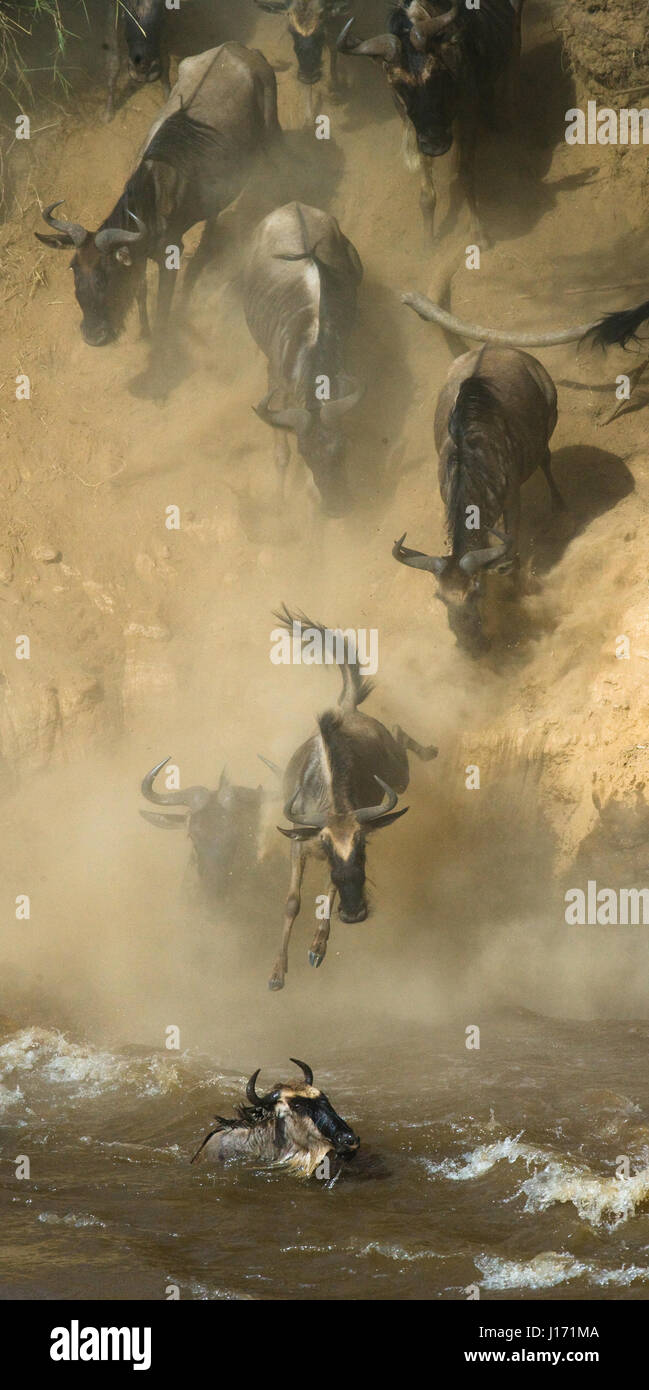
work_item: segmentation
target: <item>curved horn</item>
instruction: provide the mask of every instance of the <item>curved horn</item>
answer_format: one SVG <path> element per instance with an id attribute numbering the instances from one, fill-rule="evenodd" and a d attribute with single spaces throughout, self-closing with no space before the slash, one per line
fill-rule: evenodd
<path id="1" fill-rule="evenodd" d="M 303 816 L 293 810 L 294 803 L 300 793 L 299 787 L 291 799 L 287 802 L 284 808 L 284 814 L 289 821 L 295 825 L 302 826 L 316 830 L 323 828 L 327 822 L 327 816 L 325 812 L 315 813 L 308 817 Z"/>
<path id="2" fill-rule="evenodd" d="M 267 1108 L 264 1103 L 264 1098 L 258 1096 L 255 1087 L 257 1079 L 260 1073 L 261 1068 L 258 1068 L 252 1075 L 249 1080 L 246 1087 L 246 1096 L 251 1105 L 256 1108 Z"/>
<path id="3" fill-rule="evenodd" d="M 277 410 L 270 410 L 269 403 L 273 392 L 269 392 L 253 409 L 260 419 L 266 423 L 276 428 L 284 428 L 294 430 L 298 435 L 307 433 L 312 426 L 313 422 L 312 416 L 306 408 L 296 407 L 289 407 Z"/>
<path id="4" fill-rule="evenodd" d="M 393 810 L 397 803 L 398 795 L 390 786 L 375 774 L 375 779 L 383 789 L 384 793 L 383 801 L 378 805 L 357 809 L 354 813 L 357 820 L 362 824 L 375 820 Z"/>
<path id="5" fill-rule="evenodd" d="M 141 792 L 152 803 L 160 805 L 183 805 L 188 807 L 191 812 L 196 812 L 204 808 L 212 794 L 208 789 L 202 786 L 193 786 L 183 790 L 168 791 L 163 794 L 156 793 L 153 788 L 153 783 L 157 775 L 170 759 L 170 755 L 151 770 L 144 778 L 141 784 Z"/>
<path id="6" fill-rule="evenodd" d="M 141 241 L 145 234 L 146 227 L 143 221 L 133 213 L 129 211 L 129 215 L 136 224 L 137 230 L 133 232 L 117 228 L 105 228 L 96 233 L 94 240 L 96 248 L 101 251 L 105 251 Z"/>
<path id="7" fill-rule="evenodd" d="M 335 400 L 323 401 L 320 408 L 320 419 L 325 428 L 330 428 L 336 425 L 340 419 L 362 399 L 365 391 L 365 385 L 352 378 L 345 378 L 346 382 L 350 384 L 352 388 L 345 396 Z"/>
<path id="8" fill-rule="evenodd" d="M 338 52 L 352 56 L 368 56 L 372 58 L 379 58 L 386 62 L 396 63 L 401 55 L 401 45 L 399 40 L 396 36 L 389 33 L 385 33 L 368 40 L 351 43 L 348 37 L 354 21 L 353 16 L 344 27 L 337 41 Z"/>
<path id="9" fill-rule="evenodd" d="M 81 224 L 60 221 L 52 217 L 52 213 L 54 209 L 63 204 L 64 200 L 58 200 L 44 208 L 42 211 L 42 216 L 47 225 L 58 231 L 68 235 L 75 246 L 80 248 L 90 233 Z"/>
<path id="10" fill-rule="evenodd" d="M 313 1073 L 309 1065 L 293 1057 L 289 1058 L 297 1067 L 301 1069 L 304 1075 L 305 1082 L 307 1086 L 313 1086 Z"/>
<path id="11" fill-rule="evenodd" d="M 420 52 L 425 48 L 428 40 L 435 38 L 447 31 L 458 18 L 462 5 L 462 0 L 454 0 L 449 11 L 441 15 L 433 16 L 429 15 L 427 11 L 420 7 L 421 15 L 414 19 L 409 37 L 413 47 Z"/>
<path id="12" fill-rule="evenodd" d="M 538 347 L 558 345 L 577 341 L 592 330 L 596 325 L 592 324 L 559 331 L 521 333 L 502 331 L 465 323 L 435 304 L 425 295 L 415 292 L 401 295 L 401 302 L 410 307 L 423 319 L 437 323 L 442 327 L 464 338 L 507 346 Z"/>
<path id="13" fill-rule="evenodd" d="M 497 566 L 498 562 L 510 557 L 514 541 L 512 536 L 503 536 L 498 532 L 492 531 L 491 534 L 499 536 L 498 545 L 468 552 L 463 555 L 459 562 L 460 569 L 467 575 L 473 577 L 480 569 Z"/>
<path id="14" fill-rule="evenodd" d="M 434 574 L 437 578 L 441 578 L 453 561 L 453 556 L 436 557 L 402 546 L 407 533 L 404 533 L 400 539 L 395 542 L 392 548 L 392 556 L 401 563 L 417 569 L 428 571 Z"/>

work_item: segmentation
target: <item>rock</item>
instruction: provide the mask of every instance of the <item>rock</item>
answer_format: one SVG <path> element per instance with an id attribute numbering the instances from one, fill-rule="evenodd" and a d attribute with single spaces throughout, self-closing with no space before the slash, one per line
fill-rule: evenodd
<path id="1" fill-rule="evenodd" d="M 50 545 L 38 545 L 32 552 L 32 558 L 38 562 L 45 564 L 52 564 L 59 563 L 62 559 L 62 555 L 61 551 Z"/>

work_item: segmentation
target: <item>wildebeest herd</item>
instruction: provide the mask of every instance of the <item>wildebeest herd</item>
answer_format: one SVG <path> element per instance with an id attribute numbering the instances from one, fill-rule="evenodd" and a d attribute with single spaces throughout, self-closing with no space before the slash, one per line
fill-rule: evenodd
<path id="1" fill-rule="evenodd" d="M 163 0 L 133 0 L 118 20 L 110 3 L 107 118 L 113 114 L 121 48 L 127 47 L 129 75 L 137 82 L 161 81 L 166 100 L 141 149 L 133 173 L 97 231 L 56 216 L 60 197 L 42 209 L 50 234 L 36 233 L 50 247 L 70 249 L 85 342 L 98 348 L 119 336 L 131 306 L 137 302 L 142 333 L 152 337 L 152 366 L 161 359 L 179 267 L 168 254 L 198 222 L 205 226 L 182 283 L 185 304 L 199 273 L 219 251 L 219 214 L 233 205 L 257 170 L 287 156 L 278 115 L 275 71 L 262 53 L 231 41 L 181 61 L 174 87 L 169 88 Z M 394 560 L 433 575 L 459 645 L 475 659 L 489 648 L 482 608 L 487 576 L 509 574 L 515 590 L 520 568 L 518 546 L 522 485 L 538 468 L 546 475 L 553 509 L 564 508 L 551 472 L 550 441 L 557 419 L 556 389 L 546 369 L 524 347 L 591 337 L 603 344 L 626 343 L 649 314 L 649 303 L 574 330 L 544 335 L 504 334 L 461 323 L 420 295 L 403 296 L 418 313 L 470 339 L 486 340 L 454 361 L 439 395 L 434 430 L 450 553 L 436 557 L 394 541 Z M 268 360 L 268 389 L 255 411 L 276 433 L 276 460 L 282 490 L 292 433 L 326 515 L 340 518 L 351 504 L 344 424 L 366 387 L 348 371 L 346 352 L 363 274 L 361 256 L 329 210 L 293 198 L 270 211 L 249 235 L 241 280 L 243 313 L 252 337 Z M 368 57 L 380 62 L 402 120 L 411 158 L 418 162 L 426 235 L 434 236 L 434 162 L 457 144 L 460 176 L 477 241 L 483 241 L 474 185 L 476 146 L 483 122 L 495 123 L 515 103 L 524 0 L 396 0 L 383 33 L 362 38 L 353 0 L 254 0 L 262 10 L 284 15 L 294 47 L 299 81 L 309 93 L 322 78 L 325 49 L 329 51 L 331 87 L 339 87 L 339 56 Z M 280 776 L 292 865 L 281 940 L 268 985 L 275 991 L 284 987 L 291 930 L 300 910 L 302 880 L 307 856 L 325 863 L 328 882 L 327 908 L 318 924 L 308 957 L 315 968 L 325 959 L 335 899 L 342 922 L 361 923 L 367 915 L 365 862 L 368 836 L 389 826 L 409 808 L 397 805 L 409 782 L 408 751 L 427 761 L 437 754 L 397 727 L 392 731 L 360 709 L 373 687 L 347 645 L 340 661 L 342 689 L 338 705 L 319 716 L 316 731 L 299 746 L 284 771 L 267 764 Z M 220 1160 L 247 1154 L 259 1160 L 282 1160 L 310 1174 L 326 1152 L 353 1153 L 360 1142 L 314 1085 L 310 1067 L 301 1062 L 304 1086 L 278 1086 L 260 1097 L 252 1076 L 236 1120 L 220 1119 L 195 1156 Z M 254 883 L 264 791 L 229 784 L 160 791 L 154 786 L 167 758 L 142 780 L 143 795 L 162 810 L 141 813 L 161 828 L 188 828 L 197 878 L 208 900 L 221 903 L 232 892 L 232 871 Z M 278 620 L 297 633 L 325 632 L 321 625 L 283 608 Z M 158 268 L 157 303 L 151 330 L 147 306 L 147 261 Z"/>

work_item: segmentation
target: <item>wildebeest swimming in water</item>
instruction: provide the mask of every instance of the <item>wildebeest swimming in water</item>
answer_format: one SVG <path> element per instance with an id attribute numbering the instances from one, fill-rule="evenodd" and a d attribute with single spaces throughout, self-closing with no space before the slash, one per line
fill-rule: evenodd
<path id="1" fill-rule="evenodd" d="M 421 205 L 427 227 L 433 233 L 436 196 L 433 178 L 433 161 L 451 150 L 456 127 L 460 176 L 471 212 L 475 236 L 480 236 L 475 190 L 476 145 L 480 125 L 493 121 L 502 98 L 497 89 L 508 77 L 513 84 L 520 54 L 522 0 L 481 0 L 481 4 L 469 8 L 464 0 L 400 0 L 391 10 L 387 32 L 361 42 L 352 37 L 353 18 L 344 28 L 337 43 L 341 52 L 353 56 L 365 56 L 381 61 L 399 111 L 416 138 L 421 180 Z"/>
<path id="2" fill-rule="evenodd" d="M 255 885 L 260 874 L 259 853 L 262 811 L 265 794 L 261 785 L 255 789 L 231 784 L 224 771 L 215 792 L 201 785 L 161 792 L 154 788 L 155 779 L 170 759 L 166 758 L 147 773 L 141 784 L 142 794 L 153 804 L 164 807 L 184 807 L 184 812 L 176 814 L 168 810 L 153 812 L 141 810 L 140 814 L 149 822 L 163 829 L 186 830 L 192 845 L 192 867 L 206 904 L 216 906 L 228 899 L 239 886 L 249 889 Z"/>
<path id="3" fill-rule="evenodd" d="M 253 235 L 244 274 L 243 303 L 249 329 L 268 359 L 268 393 L 256 408 L 261 419 L 276 428 L 276 459 L 282 492 L 290 453 L 285 431 L 295 432 L 298 450 L 310 470 L 325 512 L 335 517 L 345 513 L 351 502 L 344 470 L 345 442 L 342 426 L 345 415 L 360 401 L 364 387 L 346 374 L 345 348 L 355 314 L 357 288 L 362 278 L 362 266 L 356 249 L 342 232 L 334 216 L 295 201 L 270 213 L 258 226 Z M 322 384 L 327 383 L 327 399 L 322 399 Z"/>
<path id="4" fill-rule="evenodd" d="M 169 246 L 182 251 L 182 236 L 199 221 L 206 221 L 201 241 L 185 275 L 184 290 L 187 294 L 215 249 L 218 215 L 238 197 L 250 176 L 256 159 L 270 151 L 282 137 L 277 115 L 276 77 L 263 55 L 236 43 L 227 43 L 180 63 L 176 84 L 148 134 L 139 162 L 115 205 L 95 233 L 76 223 L 58 221 L 51 215 L 61 200 L 44 208 L 43 219 L 56 230 L 53 236 L 35 233 L 43 243 L 57 248 L 76 247 L 72 263 L 76 296 L 83 313 L 81 329 L 87 344 L 102 347 L 117 338 L 129 309 L 137 299 L 142 333 L 148 334 L 146 275 L 147 259 L 158 266 L 158 291 L 155 327 L 162 342 L 178 271 L 170 264 Z"/>
<path id="5" fill-rule="evenodd" d="M 337 39 L 340 22 L 350 11 L 348 0 L 254 0 L 258 7 L 273 14 L 286 14 L 298 66 L 297 72 L 298 80 L 305 88 L 305 115 L 307 120 L 311 119 L 313 112 L 312 89 L 322 78 L 323 56 L 325 47 L 329 50 L 330 83 L 333 93 L 338 87 L 337 54 Z"/>
<path id="6" fill-rule="evenodd" d="M 479 605 L 485 572 L 517 570 L 521 486 L 538 467 L 545 473 L 554 507 L 562 510 L 564 505 L 552 476 L 549 442 L 557 420 L 557 392 L 547 370 L 531 355 L 511 348 L 484 347 L 464 354 L 453 362 L 438 400 L 433 431 L 439 460 L 439 481 L 452 553 L 445 556 L 432 556 L 404 547 L 405 534 L 393 545 L 393 557 L 403 564 L 432 573 L 440 582 L 439 596 L 447 605 L 449 624 L 459 643 L 475 656 L 490 645 L 483 632 Z M 495 530 L 502 516 L 505 534 Z"/>
<path id="7" fill-rule="evenodd" d="M 269 1093 L 259 1096 L 255 1090 L 259 1069 L 251 1077 L 246 1087 L 247 1106 L 237 1106 L 236 1118 L 215 1117 L 215 1126 L 206 1137 L 191 1161 L 221 1163 L 236 1159 L 247 1159 L 263 1164 L 282 1165 L 304 1176 L 311 1176 L 329 1154 L 345 1159 L 354 1156 L 360 1145 L 360 1139 L 334 1109 L 327 1096 L 314 1085 L 312 1070 L 306 1063 L 290 1058 L 303 1071 L 304 1081 L 296 1084 L 276 1083 Z"/>
<path id="8" fill-rule="evenodd" d="M 160 80 L 165 97 L 169 97 L 169 58 L 163 35 L 167 11 L 163 0 L 124 0 L 123 4 L 113 0 L 105 0 L 107 7 L 107 22 L 105 46 L 107 53 L 107 72 L 108 92 L 104 118 L 107 122 L 113 118 L 116 85 L 120 68 L 120 49 L 123 41 L 127 54 L 129 78 L 140 85 Z"/>
<path id="9" fill-rule="evenodd" d="M 290 827 L 277 827 L 291 842 L 291 873 L 280 948 L 269 982 L 271 991 L 284 988 L 291 931 L 301 907 L 301 886 L 307 855 L 326 862 L 330 886 L 325 913 L 313 940 L 309 955 L 310 964 L 318 968 L 326 955 L 332 909 L 337 895 L 340 899 L 339 916 L 344 923 L 361 923 L 368 915 L 365 862 L 367 835 L 387 827 L 406 813 L 407 807 L 395 810 L 398 798 L 409 785 L 408 749 L 425 761 L 438 755 L 435 746 L 423 747 L 396 725 L 391 734 L 381 722 L 358 710 L 374 686 L 363 675 L 348 635 L 327 629 L 301 615 L 293 615 L 285 608 L 275 616 L 302 644 L 318 633 L 324 641 L 336 639 L 336 660 L 340 662 L 342 689 L 337 709 L 331 709 L 317 718 L 318 730 L 292 755 L 283 777 L 284 812 Z"/>

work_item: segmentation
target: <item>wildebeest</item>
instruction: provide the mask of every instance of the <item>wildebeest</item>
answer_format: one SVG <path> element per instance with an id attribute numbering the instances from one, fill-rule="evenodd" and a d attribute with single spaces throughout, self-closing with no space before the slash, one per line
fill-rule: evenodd
<path id="1" fill-rule="evenodd" d="M 342 428 L 343 416 L 361 399 L 362 387 L 345 372 L 345 347 L 355 314 L 357 287 L 362 277 L 362 265 L 354 246 L 341 231 L 336 219 L 322 210 L 294 202 L 272 212 L 255 230 L 244 276 L 244 308 L 249 329 L 268 359 L 268 393 L 256 408 L 260 418 L 277 429 L 276 460 L 282 485 L 290 455 L 286 431 L 295 431 L 298 450 L 311 471 L 326 512 L 340 516 L 350 503 L 344 470 L 345 440 Z"/>
<path id="2" fill-rule="evenodd" d="M 146 293 L 146 260 L 155 261 L 159 273 L 156 328 L 165 328 L 177 275 L 172 249 L 182 250 L 182 235 L 197 222 L 206 220 L 203 236 L 186 274 L 184 288 L 187 293 L 214 250 L 218 215 L 239 196 L 250 174 L 255 158 L 280 139 L 275 75 L 263 55 L 233 42 L 182 61 L 172 93 L 150 130 L 138 164 L 111 212 L 94 234 L 79 224 L 59 221 L 51 215 L 61 200 L 44 208 L 43 219 L 57 231 L 54 237 L 35 233 L 46 245 L 77 248 L 72 261 L 76 296 L 83 313 L 82 332 L 87 344 L 98 347 L 112 341 L 119 333 L 128 310 L 137 297 L 142 332 L 149 333 Z"/>
<path id="3" fill-rule="evenodd" d="M 215 905 L 225 899 L 240 882 L 248 883 L 257 873 L 264 792 L 260 785 L 255 789 L 232 784 L 223 771 L 216 792 L 202 786 L 159 792 L 154 789 L 154 780 L 169 761 L 167 757 L 145 775 L 140 789 L 146 799 L 158 806 L 180 806 L 185 808 L 185 813 L 139 811 L 148 822 L 165 829 L 185 829 L 192 844 L 192 861 L 199 885 L 207 901 Z"/>
<path id="4" fill-rule="evenodd" d="M 305 1176 L 311 1176 L 331 1152 L 340 1158 L 349 1158 L 359 1149 L 360 1139 L 334 1109 L 326 1095 L 313 1085 L 313 1074 L 309 1064 L 290 1058 L 303 1071 L 304 1081 L 296 1084 L 276 1083 L 269 1092 L 261 1096 L 257 1094 L 256 1085 L 259 1069 L 251 1076 L 246 1088 L 248 1104 L 236 1107 L 236 1118 L 215 1117 L 215 1126 L 205 1138 L 191 1161 L 220 1163 L 235 1159 L 249 1159 L 262 1164 L 282 1165 Z"/>
<path id="5" fill-rule="evenodd" d="M 354 56 L 365 56 L 381 61 L 397 106 L 416 138 L 421 180 L 421 205 L 427 227 L 432 235 L 436 200 L 432 161 L 450 151 L 457 125 L 459 173 L 470 209 L 476 237 L 480 235 L 475 190 L 476 143 L 480 122 L 493 119 L 498 102 L 497 86 L 517 64 L 520 51 L 521 16 L 524 0 L 481 0 L 480 6 L 469 8 L 463 0 L 400 0 L 390 13 L 387 32 L 364 41 L 354 40 L 351 34 L 353 19 L 346 24 L 338 40 L 339 51 Z"/>
<path id="6" fill-rule="evenodd" d="M 490 645 L 483 633 L 478 603 L 486 570 L 504 572 L 518 566 L 518 543 L 521 486 L 539 466 L 546 476 L 554 508 L 563 508 L 563 502 L 552 476 L 549 442 L 557 420 L 557 392 L 547 371 L 534 357 L 517 349 L 485 347 L 465 353 L 453 362 L 438 400 L 434 423 L 434 436 L 439 462 L 439 481 L 452 553 L 438 558 L 404 547 L 405 533 L 394 545 L 392 555 L 401 563 L 433 573 L 440 583 L 439 597 L 446 603 L 450 626 L 461 644 L 474 654 Z M 503 517 L 504 535 L 495 529 Z"/>
<path id="7" fill-rule="evenodd" d="M 337 86 L 337 36 L 340 19 L 351 11 L 348 0 L 254 0 L 259 8 L 274 14 L 286 13 L 298 66 L 298 79 L 306 88 L 306 117 L 313 115 L 310 94 L 311 88 L 322 79 L 323 55 L 326 46 L 329 54 L 331 88 L 335 90 Z"/>
<path id="8" fill-rule="evenodd" d="M 169 58 L 163 37 L 166 10 L 164 0 L 122 0 L 107 0 L 107 23 L 105 47 L 107 51 L 107 101 L 104 117 L 106 121 L 112 120 L 114 112 L 115 90 L 120 68 L 120 47 L 123 39 L 126 48 L 129 77 L 140 85 L 160 80 L 165 97 L 169 97 Z"/>
<path id="9" fill-rule="evenodd" d="M 408 749 L 427 761 L 438 754 L 434 746 L 423 747 L 396 725 L 392 733 L 381 723 L 357 708 L 369 696 L 374 684 L 363 676 L 355 653 L 350 648 L 349 636 L 340 632 L 336 634 L 336 659 L 340 664 L 342 687 L 337 709 L 330 709 L 317 718 L 318 730 L 292 755 L 283 777 L 284 814 L 291 825 L 277 828 L 291 840 L 291 873 L 280 949 L 269 981 L 270 990 L 280 990 L 284 985 L 291 931 L 301 907 L 301 886 L 307 855 L 326 862 L 330 884 L 326 909 L 308 955 L 311 965 L 318 968 L 326 954 L 332 911 L 337 894 L 340 898 L 339 915 L 343 923 L 361 923 L 368 915 L 365 865 L 367 836 L 399 819 L 408 808 L 395 809 L 399 795 L 406 791 L 409 781 Z M 305 634 L 319 633 L 324 640 L 331 631 L 301 615 L 292 615 L 285 607 L 276 616 L 284 627 L 305 642 Z"/>

